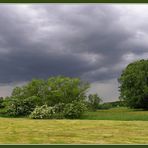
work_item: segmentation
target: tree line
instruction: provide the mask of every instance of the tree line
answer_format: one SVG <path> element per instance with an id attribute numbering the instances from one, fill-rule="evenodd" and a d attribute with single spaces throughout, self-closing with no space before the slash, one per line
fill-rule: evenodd
<path id="1" fill-rule="evenodd" d="M 50 77 L 46 80 L 40 79 L 34 79 L 27 84 L 21 87 L 15 87 L 12 92 L 11 96 L 3 99 L 1 99 L 2 103 L 0 103 L 5 109 L 5 113 L 6 115 L 15 117 L 18 116 L 28 116 L 28 117 L 37 119 L 42 118 L 79 118 L 83 112 L 89 109 L 96 110 L 101 100 L 99 96 L 96 94 L 91 94 L 88 96 L 86 96 L 86 93 L 89 87 L 89 83 L 83 81 L 78 78 L 74 78 L 61 76 L 57 76 L 55 77 Z"/>
<path id="2" fill-rule="evenodd" d="M 79 118 L 86 111 L 91 110 L 95 111 L 99 109 L 108 109 L 112 107 L 125 106 L 132 108 L 139 108 L 147 110 L 148 108 L 148 60 L 140 60 L 129 64 L 122 72 L 122 73 L 118 80 L 120 84 L 119 91 L 120 89 L 120 101 L 109 103 L 102 103 L 101 105 L 102 99 L 96 94 L 92 94 L 86 95 L 87 91 L 90 86 L 90 84 L 78 78 L 66 77 L 62 76 L 50 77 L 46 80 L 42 79 L 34 79 L 25 85 L 21 87 L 16 87 L 14 88 L 10 97 L 2 98 L 0 100 L 0 104 L 1 112 L 6 115 L 15 117 L 20 116 L 25 116 L 36 119 L 49 118 L 49 119 L 74 118 Z"/>

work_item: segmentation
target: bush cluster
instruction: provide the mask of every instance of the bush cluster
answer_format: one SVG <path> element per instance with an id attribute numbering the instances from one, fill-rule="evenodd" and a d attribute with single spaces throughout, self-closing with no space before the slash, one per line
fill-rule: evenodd
<path id="1" fill-rule="evenodd" d="M 12 94 L 10 97 L 5 98 L 5 101 L 1 100 L 0 104 L 1 106 L 1 104 L 5 106 L 7 115 L 15 117 L 18 116 L 29 116 L 30 118 L 37 119 L 44 119 L 61 118 L 79 118 L 82 113 L 84 112 L 84 108 L 85 108 L 83 103 L 86 98 L 85 93 L 89 86 L 88 83 L 83 82 L 78 78 L 73 78 L 67 77 L 60 76 L 56 77 L 51 77 L 46 80 L 33 79 L 32 81 L 25 85 L 21 87 L 17 87 L 13 89 Z"/>
<path id="2" fill-rule="evenodd" d="M 45 105 L 38 107 L 38 105 L 30 115 L 29 117 L 33 119 L 60 119 L 64 118 L 73 119 L 79 118 L 86 109 L 86 105 L 82 102 L 74 101 L 74 102 L 66 104 L 57 104 L 54 106 L 53 107 Z"/>
<path id="3" fill-rule="evenodd" d="M 33 119 L 64 119 L 62 118 L 73 119 L 80 118 L 80 117 L 88 108 L 92 110 L 96 110 L 99 109 L 99 105 L 101 101 L 101 98 L 96 94 L 91 94 L 88 96 L 86 95 L 86 91 L 89 87 L 89 84 L 80 80 L 79 78 L 74 78 L 59 76 L 55 77 L 51 77 L 46 80 L 38 79 L 34 79 L 27 84 L 21 87 L 15 87 L 12 92 L 11 96 L 4 99 L 2 98 L 0 101 L 0 107 L 5 109 L 3 113 L 6 113 L 6 115 L 15 117 L 20 116 L 25 116 L 29 117 Z"/>

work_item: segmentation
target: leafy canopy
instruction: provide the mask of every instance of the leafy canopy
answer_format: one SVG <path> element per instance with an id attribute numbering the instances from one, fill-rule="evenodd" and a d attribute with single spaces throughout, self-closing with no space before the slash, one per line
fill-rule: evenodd
<path id="1" fill-rule="evenodd" d="M 139 108 L 148 109 L 148 60 L 141 60 L 132 63 L 128 65 L 122 73 L 119 79 L 120 87 L 119 86 L 120 92 L 120 98 L 124 101 L 125 101 L 128 106 L 132 108 Z"/>
<path id="2" fill-rule="evenodd" d="M 58 77 L 51 77 L 46 80 L 40 79 L 34 79 L 24 86 L 14 88 L 11 97 L 8 99 L 10 100 L 7 106 L 8 110 L 8 114 L 16 116 L 23 115 L 27 115 L 34 110 L 36 106 L 44 106 L 42 105 L 54 106 L 60 103 L 68 104 L 74 101 L 81 101 L 85 100 L 85 93 L 88 88 L 89 88 L 89 84 L 80 80 L 79 78 L 73 78 L 61 76 L 56 76 Z"/>

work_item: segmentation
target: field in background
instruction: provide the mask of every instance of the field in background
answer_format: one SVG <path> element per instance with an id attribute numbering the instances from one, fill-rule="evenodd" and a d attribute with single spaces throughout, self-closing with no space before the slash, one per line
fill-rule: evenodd
<path id="1" fill-rule="evenodd" d="M 148 143 L 148 121 L 125 121 L 93 120 L 34 120 L 22 118 L 0 118 L 0 143 L 3 144 L 144 144 Z"/>
<path id="2" fill-rule="evenodd" d="M 99 110 L 95 112 L 86 112 L 81 118 L 81 119 L 96 120 L 113 120 L 128 121 L 133 121 L 137 120 L 144 121 L 148 121 L 148 111 L 144 111 L 140 110 L 129 109 L 125 107 L 118 107 L 120 108 L 116 107 L 118 108 L 114 108 L 106 110 Z"/>

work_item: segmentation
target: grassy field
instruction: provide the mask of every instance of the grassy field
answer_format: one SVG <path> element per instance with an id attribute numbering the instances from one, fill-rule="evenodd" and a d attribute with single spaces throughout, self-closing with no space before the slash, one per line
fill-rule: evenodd
<path id="1" fill-rule="evenodd" d="M 0 117 L 0 143 L 3 144 L 148 144 L 148 120 L 148 111 L 137 111 L 125 108 L 114 108 L 107 110 L 100 110 L 96 112 L 88 112 L 84 114 L 80 120 L 36 120 L 24 118 L 16 118 Z"/>
<path id="2" fill-rule="evenodd" d="M 148 143 L 148 121 L 125 121 L 91 120 L 34 120 L 22 118 L 0 118 L 0 143 L 3 144 L 59 144 L 144 144 Z"/>
<path id="3" fill-rule="evenodd" d="M 148 121 L 148 111 L 136 110 L 130 109 L 123 107 L 125 108 L 114 108 L 107 110 L 99 110 L 95 112 L 87 112 L 80 118 L 82 119 L 97 120 L 113 120 L 128 121 L 136 121 L 134 120 L 143 121 Z"/>

